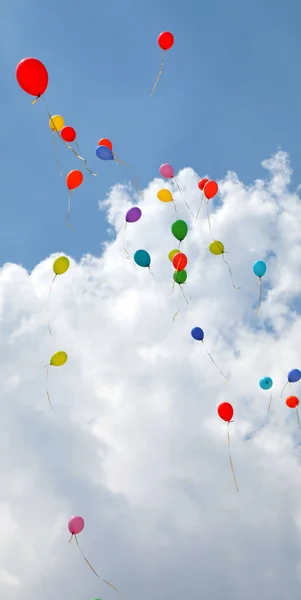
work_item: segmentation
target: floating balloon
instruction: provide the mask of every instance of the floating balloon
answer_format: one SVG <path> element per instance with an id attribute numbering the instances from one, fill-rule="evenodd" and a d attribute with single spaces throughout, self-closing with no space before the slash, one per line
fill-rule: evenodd
<path id="1" fill-rule="evenodd" d="M 65 142 L 70 143 L 74 142 L 76 138 L 76 132 L 74 128 L 70 126 L 65 126 L 61 129 L 60 133 L 61 137 Z"/>
<path id="2" fill-rule="evenodd" d="M 296 396 L 291 396 L 286 399 L 286 404 L 289 408 L 296 409 L 296 415 L 299 427 L 300 427 L 300 421 L 299 414 L 298 410 L 299 400 Z"/>
<path id="3" fill-rule="evenodd" d="M 195 341 L 204 341 L 204 331 L 199 327 L 194 327 L 191 331 L 191 335 Z M 205 350 L 210 359 L 213 363 L 222 376 L 228 381 L 228 377 L 220 370 L 215 361 L 211 355 L 205 347 Z"/>
<path id="4" fill-rule="evenodd" d="M 157 192 L 157 197 L 161 202 L 165 203 L 168 203 L 173 201 L 173 198 L 171 192 L 167 189 L 162 189 Z"/>
<path id="5" fill-rule="evenodd" d="M 269 390 L 272 388 L 273 384 L 273 380 L 269 377 L 264 377 L 260 379 L 259 383 L 260 387 L 264 390 Z M 271 392 L 270 399 L 270 400 L 268 408 L 268 414 L 270 411 L 272 400 L 272 394 Z"/>
<path id="6" fill-rule="evenodd" d="M 112 143 L 109 139 L 105 138 L 99 139 L 98 146 L 105 146 L 109 148 L 112 151 L 113 148 Z"/>
<path id="7" fill-rule="evenodd" d="M 222 402 L 218 407 L 217 412 L 221 419 L 227 422 L 227 434 L 229 454 L 229 460 L 232 473 L 235 486 L 237 491 L 239 491 L 235 474 L 230 450 L 230 442 L 229 425 L 233 417 L 234 413 L 234 412 L 233 408 L 231 404 L 227 402 Z"/>
<path id="8" fill-rule="evenodd" d="M 35 96 L 37 100 L 44 94 L 48 86 L 48 73 L 46 68 L 42 62 L 34 58 L 23 58 L 18 64 L 16 70 L 16 78 L 18 83 L 23 90 L 30 95 Z"/>
<path id="9" fill-rule="evenodd" d="M 136 222 L 141 218 L 142 212 L 140 208 L 138 207 L 133 207 L 129 209 L 126 214 L 126 223 L 132 223 Z"/>
<path id="10" fill-rule="evenodd" d="M 48 383 L 49 367 L 51 366 L 58 367 L 62 366 L 66 363 L 68 359 L 68 354 L 64 351 L 58 351 L 51 357 L 49 365 L 46 365 L 46 390 L 48 401 L 53 411 L 53 405 L 52 405 L 48 388 Z"/>
<path id="11" fill-rule="evenodd" d="M 55 132 L 55 131 L 59 132 L 63 129 L 64 125 L 64 119 L 62 116 L 58 115 L 53 115 L 49 120 L 49 126 L 52 131 Z"/>
<path id="12" fill-rule="evenodd" d="M 297 369 L 292 369 L 288 374 L 287 379 L 288 377 L 288 382 L 293 383 L 298 382 L 301 378 L 301 372 L 300 370 L 296 368 Z"/>
<path id="13" fill-rule="evenodd" d="M 259 288 L 260 286 L 259 301 L 258 306 L 256 311 L 255 316 L 256 317 L 259 311 L 261 305 L 262 295 L 262 278 L 265 274 L 267 269 L 266 263 L 261 260 L 259 260 L 254 263 L 253 267 L 253 271 L 255 275 L 259 278 Z"/>
<path id="14" fill-rule="evenodd" d="M 211 199 L 217 194 L 218 190 L 218 184 L 214 181 L 209 180 L 209 181 L 206 182 L 203 189 L 205 197 L 207 198 L 207 200 Z"/>
<path id="15" fill-rule="evenodd" d="M 188 227 L 186 222 L 182 220 L 177 220 L 172 224 L 171 229 L 172 233 L 176 239 L 178 239 L 180 242 L 184 240 L 186 236 L 188 231 Z"/>
<path id="16" fill-rule="evenodd" d="M 134 260 L 138 266 L 143 267 L 150 267 L 151 262 L 151 258 L 148 252 L 142 249 L 140 249 L 135 252 L 134 256 Z"/>
<path id="17" fill-rule="evenodd" d="M 167 163 L 165 163 L 161 165 L 159 171 L 162 177 L 169 178 L 174 178 L 174 170 L 172 166 Z"/>
<path id="18" fill-rule="evenodd" d="M 198 183 L 198 188 L 202 191 L 204 190 L 204 186 L 205 186 L 208 181 L 209 183 L 209 179 L 206 178 L 202 178 Z"/>
<path id="19" fill-rule="evenodd" d="M 71 197 L 72 191 L 81 185 L 83 181 L 83 175 L 81 171 L 77 170 L 72 170 L 67 174 L 66 179 L 66 184 L 69 191 L 68 202 L 68 208 L 66 217 L 66 221 L 68 225 L 73 231 L 73 228 L 71 224 L 70 226 L 69 219 L 70 212 L 71 206 Z"/>
<path id="20" fill-rule="evenodd" d="M 172 262 L 174 257 L 178 252 L 179 254 L 179 250 L 177 249 L 173 249 L 175 250 L 171 250 L 168 254 L 168 257 L 171 262 Z"/>
<path id="21" fill-rule="evenodd" d="M 155 89 L 162 74 L 163 70 L 164 63 L 165 57 L 165 52 L 170 49 L 173 45 L 174 43 L 174 37 L 172 33 L 166 31 L 161 33 L 158 37 L 158 43 L 159 47 L 163 50 L 163 54 L 159 72 L 151 93 L 151 97 Z"/>
<path id="22" fill-rule="evenodd" d="M 186 255 L 180 252 L 179 252 L 173 257 L 172 262 L 172 263 L 174 267 L 177 271 L 181 271 L 184 270 L 187 265 L 188 261 Z"/>
<path id="23" fill-rule="evenodd" d="M 96 147 L 96 155 L 99 159 L 107 161 L 108 160 L 114 160 L 114 156 L 113 155 L 112 150 L 105 145 L 101 145 Z"/>
<path id="24" fill-rule="evenodd" d="M 209 248 L 210 252 L 215 255 L 221 255 L 224 262 L 227 265 L 229 272 L 233 288 L 237 290 L 242 288 L 240 287 L 236 287 L 234 282 L 231 268 L 229 264 L 225 259 L 224 255 L 225 251 L 224 246 L 222 242 L 218 240 L 215 240 L 210 243 Z"/>
<path id="25" fill-rule="evenodd" d="M 181 285 L 185 283 L 187 279 L 187 274 L 186 270 L 181 270 L 183 271 L 175 271 L 173 274 L 173 276 L 174 282 L 181 286 Z"/>

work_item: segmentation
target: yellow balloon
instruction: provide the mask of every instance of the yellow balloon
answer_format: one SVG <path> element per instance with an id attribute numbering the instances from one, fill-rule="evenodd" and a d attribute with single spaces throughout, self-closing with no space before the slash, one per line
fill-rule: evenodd
<path id="1" fill-rule="evenodd" d="M 173 199 L 172 195 L 170 191 L 166 189 L 162 189 L 157 192 L 157 197 L 161 202 L 165 202 L 167 203 L 172 201 Z"/>
<path id="2" fill-rule="evenodd" d="M 53 266 L 53 270 L 56 275 L 60 275 L 63 274 L 69 269 L 70 263 L 69 259 L 65 256 L 60 256 L 54 261 Z"/>
<path id="3" fill-rule="evenodd" d="M 60 366 L 64 365 L 67 361 L 68 360 L 68 356 L 66 352 L 62 351 L 58 351 L 51 357 L 50 361 L 50 365 L 53 366 Z"/>
<path id="4" fill-rule="evenodd" d="M 49 127 L 50 127 L 52 131 L 60 131 L 64 126 L 65 122 L 63 117 L 59 115 L 53 115 L 49 121 Z"/>
<path id="5" fill-rule="evenodd" d="M 180 252 L 180 250 L 176 249 L 172 250 L 171 250 L 168 255 L 169 260 L 172 262 L 173 258 L 176 254 Z"/>
<path id="6" fill-rule="evenodd" d="M 214 241 L 209 244 L 209 249 L 212 254 L 216 255 L 220 255 L 224 253 L 224 246 L 222 242 L 217 240 Z"/>

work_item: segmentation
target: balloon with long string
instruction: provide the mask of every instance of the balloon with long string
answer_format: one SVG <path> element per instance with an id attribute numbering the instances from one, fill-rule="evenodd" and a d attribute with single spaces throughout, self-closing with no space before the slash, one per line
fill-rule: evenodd
<path id="1" fill-rule="evenodd" d="M 195 327 L 191 330 L 191 335 L 194 340 L 203 342 L 204 344 L 204 332 L 199 326 Z M 215 366 L 222 376 L 227 380 L 228 380 L 228 378 L 218 366 L 212 356 L 205 347 L 205 350 L 208 356 Z"/>
<path id="2" fill-rule="evenodd" d="M 162 51 L 163 51 L 162 60 L 160 65 L 160 69 L 158 75 L 151 92 L 151 96 L 152 96 L 160 78 L 162 74 L 165 58 L 166 51 L 167 51 L 172 48 L 172 47 L 174 43 L 174 37 L 172 33 L 167 31 L 163 31 L 158 37 L 158 44 Z"/>
<path id="3" fill-rule="evenodd" d="M 172 194 L 169 190 L 164 188 L 164 189 L 159 190 L 157 194 L 157 198 L 163 203 L 173 203 L 174 208 L 176 213 L 177 213 L 177 209 L 176 204 L 173 198 Z"/>
<path id="4" fill-rule="evenodd" d="M 33 104 L 44 94 L 47 89 L 49 79 L 47 70 L 44 64 L 36 58 L 29 57 L 21 60 L 16 67 L 16 78 L 19 85 L 23 91 L 30 95 L 35 97 L 32 103 Z"/>
<path id="5" fill-rule="evenodd" d="M 265 262 L 261 260 L 257 260 L 253 265 L 253 271 L 255 275 L 259 278 L 258 284 L 260 289 L 259 294 L 259 300 L 257 308 L 255 315 L 255 319 L 260 309 L 262 298 L 262 278 L 265 274 L 267 269 L 267 266 Z"/>
<path id="6" fill-rule="evenodd" d="M 234 413 L 234 410 L 231 404 L 227 402 L 222 402 L 218 407 L 217 411 L 220 418 L 226 422 L 227 422 L 227 437 L 228 441 L 229 459 L 231 469 L 235 486 L 237 491 L 239 491 L 233 465 L 230 447 L 230 441 L 229 426 L 232 421 Z"/>
<path id="7" fill-rule="evenodd" d="M 150 267 L 151 262 L 151 258 L 149 253 L 146 250 L 140 249 L 134 253 L 134 260 L 137 265 L 144 268 L 148 268 L 154 279 L 154 276 L 152 271 Z"/>
<path id="8" fill-rule="evenodd" d="M 261 378 L 259 382 L 261 389 L 265 390 L 269 390 L 271 389 L 273 385 L 273 381 L 271 377 L 266 376 L 262 378 Z M 272 393 L 271 391 L 270 398 L 270 399 L 268 407 L 268 414 L 269 414 L 271 406 L 272 400 Z"/>
<path id="9" fill-rule="evenodd" d="M 182 270 L 178 271 L 174 271 L 173 275 L 173 279 L 174 281 L 172 290 L 171 294 L 173 292 L 174 284 L 178 284 L 179 287 L 185 301 L 187 305 L 188 310 L 192 315 L 190 306 L 191 302 L 191 295 L 189 301 L 187 297 L 182 286 L 186 283 L 187 279 L 187 273 L 185 269 Z M 175 314 L 173 318 L 174 322 L 176 317 L 179 313 L 180 311 L 180 308 Z"/>
<path id="10" fill-rule="evenodd" d="M 202 193 L 200 201 L 200 204 L 196 215 L 196 219 L 197 221 L 202 205 L 202 204 L 204 197 L 204 188 L 205 184 L 210 180 L 206 178 L 202 178 L 198 183 L 198 187 Z"/>
<path id="11" fill-rule="evenodd" d="M 174 170 L 172 166 L 167 163 L 163 163 L 160 167 L 159 171 L 161 176 L 167 179 L 172 179 L 174 180 L 181 195 L 184 201 L 184 202 L 193 218 L 194 218 L 194 216 L 184 196 L 180 187 L 177 179 L 174 174 Z"/>
<path id="12" fill-rule="evenodd" d="M 172 262 L 175 255 L 181 251 L 178 249 L 174 249 L 172 250 L 168 253 L 168 260 L 169 258 L 170 262 Z"/>
<path id="13" fill-rule="evenodd" d="M 131 169 L 130 165 L 118 157 L 113 151 L 113 146 L 110 140 L 106 138 L 102 138 L 98 143 L 98 145 L 95 151 L 97 158 L 104 161 L 109 161 L 113 160 L 117 164 L 123 165 Z M 132 182 L 141 198 L 143 199 L 143 195 L 135 178 Z"/>
<path id="14" fill-rule="evenodd" d="M 49 292 L 48 299 L 48 315 L 49 313 L 50 296 L 51 294 L 52 288 L 57 276 L 66 273 L 69 268 L 70 264 L 69 258 L 65 256 L 61 256 L 54 260 L 53 266 L 54 276 L 55 277 L 53 277 Z M 48 319 L 48 327 L 50 335 L 52 335 L 52 332 L 49 317 Z"/>
<path id="15" fill-rule="evenodd" d="M 282 396 L 284 391 L 287 386 L 297 382 L 301 379 L 301 372 L 299 369 L 295 368 L 288 372 L 287 378 L 287 382 L 286 383 L 281 391 L 281 398 Z"/>
<path id="16" fill-rule="evenodd" d="M 142 212 L 140 208 L 138 207 L 131 207 L 127 212 L 125 217 L 124 234 L 124 238 L 126 229 L 128 223 L 134 223 L 138 221 L 141 217 L 142 216 Z M 130 260 L 130 256 L 128 251 L 125 246 L 125 239 L 123 242 L 123 248 L 125 252 L 127 255 L 127 259 Z"/>
<path id="17" fill-rule="evenodd" d="M 68 359 L 68 354 L 64 351 L 60 350 L 53 354 L 48 365 L 45 366 L 46 370 L 46 392 L 49 404 L 54 412 L 54 409 L 50 398 L 49 387 L 49 367 L 51 366 L 58 367 L 62 366 L 66 363 Z"/>
<path id="18" fill-rule="evenodd" d="M 67 174 L 66 179 L 66 184 L 69 191 L 68 200 L 68 208 L 67 212 L 66 219 L 67 224 L 71 229 L 73 232 L 73 227 L 69 222 L 69 218 L 71 207 L 71 197 L 73 190 L 80 186 L 82 184 L 83 180 L 83 175 L 81 171 L 77 170 L 72 170 Z"/>
<path id="19" fill-rule="evenodd" d="M 62 176 L 62 171 L 58 160 L 56 148 L 56 142 L 57 132 L 61 132 L 64 126 L 64 118 L 60 115 L 53 115 L 49 120 L 49 126 L 52 132 L 53 143 L 54 153 L 56 165 L 61 176 Z"/>
<path id="20" fill-rule="evenodd" d="M 79 151 L 79 147 L 76 140 L 76 131 L 73 127 L 69 126 L 65 126 L 61 129 L 60 134 L 60 136 L 65 143 L 66 141 L 69 145 L 70 144 L 74 142 L 76 146 L 78 151 Z"/>
<path id="21" fill-rule="evenodd" d="M 289 396 L 286 400 L 286 404 L 289 408 L 296 409 L 296 415 L 299 428 L 301 428 L 300 423 L 299 413 L 298 411 L 299 399 L 295 396 Z"/>
<path id="22" fill-rule="evenodd" d="M 78 540 L 77 535 L 82 532 L 85 526 L 84 519 L 80 516 L 73 516 L 69 521 L 68 526 L 69 532 L 72 534 L 68 542 L 69 544 L 74 537 L 78 548 L 80 552 L 86 563 L 95 575 L 105 583 L 115 590 L 115 591 L 119 592 L 119 590 L 112 584 L 106 580 L 99 576 L 99 575 L 85 556 L 82 550 Z"/>
<path id="23" fill-rule="evenodd" d="M 178 272 L 184 271 L 186 267 L 188 263 L 188 261 L 187 257 L 183 252 L 178 252 L 173 256 L 172 260 L 172 264 L 177 273 Z M 175 283 L 175 279 L 174 278 L 172 290 L 171 294 L 173 291 Z"/>
<path id="24" fill-rule="evenodd" d="M 221 255 L 224 262 L 227 265 L 229 272 L 232 284 L 234 289 L 238 290 L 242 288 L 241 287 L 237 287 L 234 282 L 232 271 L 232 270 L 229 264 L 225 259 L 224 255 L 226 252 L 224 248 L 224 246 L 222 242 L 218 240 L 215 240 L 210 243 L 209 248 L 210 252 L 214 255 L 217 255 L 215 256 Z"/>
<path id="25" fill-rule="evenodd" d="M 207 218 L 210 231 L 214 239 L 216 238 L 214 238 L 211 226 L 209 210 L 209 200 L 210 200 L 215 197 L 218 191 L 218 185 L 215 181 L 211 180 L 210 180 L 205 183 L 203 191 L 205 197 L 207 201 L 206 204 Z"/>
<path id="26" fill-rule="evenodd" d="M 187 223 L 183 220 L 177 220 L 172 224 L 171 229 L 171 231 L 173 235 L 179 242 L 178 250 L 179 249 L 180 251 L 180 247 L 182 242 L 185 238 L 186 237 L 188 232 L 188 228 Z"/>

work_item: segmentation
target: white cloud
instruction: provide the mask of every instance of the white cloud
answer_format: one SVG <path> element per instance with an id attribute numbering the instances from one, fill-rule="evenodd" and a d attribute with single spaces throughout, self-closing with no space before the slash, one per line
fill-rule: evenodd
<path id="1" fill-rule="evenodd" d="M 204 205 L 198 222 L 192 219 L 175 185 L 157 178 L 144 191 L 143 201 L 129 188 L 115 186 L 101 206 L 107 211 L 109 226 L 114 233 L 101 258 L 87 256 L 54 282 L 50 303 L 51 337 L 48 332 L 47 305 L 54 255 L 36 267 L 30 275 L 20 266 L 5 264 L 0 273 L 0 350 L 1 362 L 0 477 L 0 597 L 9 600 L 52 600 L 59 597 L 75 600 L 116 597 L 116 593 L 97 580 L 82 559 L 75 544 L 68 545 L 67 523 L 72 514 L 82 514 L 87 524 L 79 540 L 88 559 L 100 574 L 118 587 L 125 598 L 212 598 L 282 600 L 299 598 L 301 563 L 301 499 L 300 434 L 295 413 L 279 397 L 289 369 L 300 366 L 301 319 L 298 310 L 301 270 L 301 206 L 297 194 L 290 191 L 291 168 L 287 154 L 280 152 L 262 164 L 269 171 L 268 178 L 246 187 L 233 172 L 220 181 L 220 203 L 210 202 L 213 235 L 224 243 L 236 285 L 243 289 L 234 291 L 226 264 L 207 250 L 211 239 Z M 179 288 L 171 294 L 173 269 L 166 254 L 177 245 L 169 229 L 176 217 L 186 219 L 190 229 L 182 247 L 188 258 L 186 296 L 192 298 L 189 310 Z M 236 413 L 231 427 L 232 455 L 240 492 L 235 490 L 228 461 L 226 427 L 217 416 L 216 408 L 221 401 L 231 401 Z M 195 214 L 199 205 L 198 175 L 188 168 L 176 175 L 184 196 Z M 257 320 L 253 319 L 259 292 L 251 266 L 257 259 L 267 260 L 268 270 L 263 282 L 264 298 Z M 49 369 L 49 387 L 55 414 L 50 410 L 46 395 L 46 365 L 54 352 L 63 348 L 70 357 L 65 367 Z M 152 255 L 152 274 L 127 260 L 123 242 L 131 253 L 142 247 Z M 259 389 L 258 380 L 266 374 L 274 379 L 272 409 L 267 420 L 268 394 Z M 124 214 L 133 201 L 142 208 L 142 219 L 124 229 Z M 177 207 L 160 203 L 155 195 L 162 186 L 172 190 Z M 205 346 L 191 339 L 190 330 L 197 325 L 205 329 Z M 205 347 L 230 379 L 227 384 L 206 354 Z M 291 393 L 300 393 L 300 385 L 296 383 Z"/>

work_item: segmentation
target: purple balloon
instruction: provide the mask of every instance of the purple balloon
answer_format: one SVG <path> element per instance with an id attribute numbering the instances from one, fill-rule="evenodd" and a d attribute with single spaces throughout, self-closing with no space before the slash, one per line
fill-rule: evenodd
<path id="1" fill-rule="evenodd" d="M 127 211 L 126 216 L 126 222 L 132 223 L 137 222 L 140 218 L 142 214 L 141 209 L 137 207 L 133 207 Z"/>

